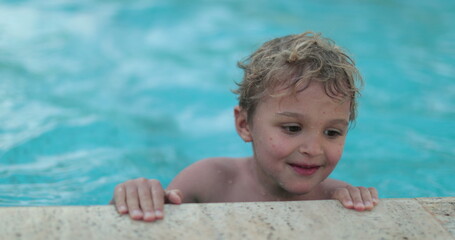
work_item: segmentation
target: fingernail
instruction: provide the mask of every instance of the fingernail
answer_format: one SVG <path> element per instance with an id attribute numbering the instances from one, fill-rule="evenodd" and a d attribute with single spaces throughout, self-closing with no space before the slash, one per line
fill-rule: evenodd
<path id="1" fill-rule="evenodd" d="M 365 204 L 365 206 L 370 207 L 372 206 L 372 203 L 370 201 L 366 201 Z"/>
<path id="2" fill-rule="evenodd" d="M 144 215 L 144 219 L 149 219 L 153 218 L 153 213 L 151 212 L 145 212 Z"/>
<path id="3" fill-rule="evenodd" d="M 122 213 L 127 211 L 127 210 L 126 206 L 122 206 L 124 205 L 120 206 L 119 207 L 118 209 L 120 213 L 121 211 Z"/>
<path id="4" fill-rule="evenodd" d="M 351 206 L 353 206 L 353 202 L 352 201 L 348 201 L 347 200 L 346 205 Z"/>
<path id="5" fill-rule="evenodd" d="M 162 211 L 158 210 L 157 211 L 156 209 L 155 214 L 157 218 L 162 218 L 163 216 L 163 215 Z"/>
<path id="6" fill-rule="evenodd" d="M 359 203 L 355 205 L 355 208 L 359 209 L 363 209 L 365 207 L 363 203 Z"/>
<path id="7" fill-rule="evenodd" d="M 142 212 L 138 210 L 133 210 L 131 214 L 135 216 L 142 216 Z"/>

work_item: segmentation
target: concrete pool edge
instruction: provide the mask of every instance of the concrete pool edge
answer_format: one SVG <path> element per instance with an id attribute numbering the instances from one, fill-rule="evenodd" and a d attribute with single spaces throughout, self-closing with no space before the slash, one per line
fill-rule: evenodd
<path id="1" fill-rule="evenodd" d="M 314 201 L 284 202 L 215 203 L 204 204 L 165 205 L 166 216 L 164 220 L 152 223 L 133 221 L 127 216 L 118 215 L 113 206 L 59 206 L 37 207 L 0 207 L 0 239 L 141 239 L 148 238 L 159 239 L 300 239 L 304 237 L 310 239 L 455 239 L 455 197 L 444 197 L 440 198 L 382 199 L 380 204 L 371 212 L 361 212 L 345 209 L 336 200 Z"/>

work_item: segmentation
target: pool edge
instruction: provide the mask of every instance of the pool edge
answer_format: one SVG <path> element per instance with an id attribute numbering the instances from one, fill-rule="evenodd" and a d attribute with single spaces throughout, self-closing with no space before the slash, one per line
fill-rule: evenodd
<path id="1" fill-rule="evenodd" d="M 111 205 L 85 206 L 9 207 L 0 207 L 0 239 L 112 239 L 197 239 L 280 239 L 306 238 L 311 239 L 455 239 L 455 197 L 433 198 L 383 199 L 373 211 L 361 212 L 344 209 L 338 201 L 333 200 L 315 201 L 226 203 L 167 205 L 165 209 L 166 216 L 164 220 L 152 223 L 133 221 L 127 216 L 118 214 Z"/>

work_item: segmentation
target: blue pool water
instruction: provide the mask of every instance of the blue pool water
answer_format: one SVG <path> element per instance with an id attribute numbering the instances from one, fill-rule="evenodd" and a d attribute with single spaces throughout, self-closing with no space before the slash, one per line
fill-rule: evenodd
<path id="1" fill-rule="evenodd" d="M 366 81 L 356 126 L 351 130 L 342 160 L 332 176 L 357 185 L 377 187 L 383 198 L 405 197 L 455 196 L 455 27 L 455 1 L 432 0 L 424 1 L 362 1 L 358 0 L 296 1 L 243 1 L 173 0 L 165 1 L 133 0 L 129 1 L 1 0 L 0 5 L 0 206 L 25 205 L 75 205 L 106 204 L 111 198 L 112 190 L 117 183 L 140 176 L 160 179 L 165 186 L 182 168 L 202 158 L 214 156 L 250 156 L 250 146 L 242 142 L 234 131 L 232 111 L 237 99 L 230 91 L 242 75 L 235 64 L 265 41 L 278 36 L 310 30 L 321 32 L 349 50 L 356 60 Z"/>

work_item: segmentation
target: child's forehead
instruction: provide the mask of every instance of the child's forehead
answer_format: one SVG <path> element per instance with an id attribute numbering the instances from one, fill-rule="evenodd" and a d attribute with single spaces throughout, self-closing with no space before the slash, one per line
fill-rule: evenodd
<path id="1" fill-rule="evenodd" d="M 328 97 L 332 98 L 336 102 L 342 103 L 351 99 L 345 94 L 341 92 L 331 91 L 329 92 L 328 88 L 330 87 L 319 81 L 315 80 L 308 80 L 296 85 L 283 84 L 269 88 L 268 93 L 263 97 L 268 98 L 282 99 L 289 98 L 297 98 L 302 96 L 311 95 L 311 96 L 316 95 L 318 97 Z"/>
<path id="2" fill-rule="evenodd" d="M 254 118 L 257 122 L 267 116 L 273 116 L 277 118 L 284 117 L 299 119 L 308 119 L 305 121 L 316 121 L 321 123 L 325 123 L 334 119 L 341 119 L 348 124 L 351 114 L 350 101 L 341 101 L 338 99 L 334 99 L 322 92 L 318 94 L 310 93 L 312 92 L 307 89 L 296 95 L 270 96 L 265 97 L 264 100 L 259 102 L 258 108 Z"/>
<path id="3" fill-rule="evenodd" d="M 267 105 L 271 104 L 279 108 L 286 108 L 295 106 L 296 107 L 302 106 L 307 108 L 313 105 L 324 107 L 332 108 L 341 109 L 345 112 L 350 113 L 350 105 L 351 99 L 345 96 L 340 95 L 338 96 L 333 96 L 327 93 L 325 89 L 323 84 L 318 82 L 314 82 L 309 84 L 304 88 L 296 90 L 294 89 L 288 89 L 278 88 L 263 97 L 259 102 L 266 103 Z"/>

